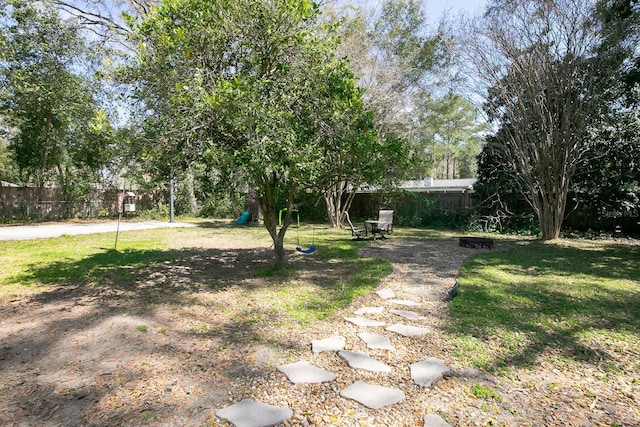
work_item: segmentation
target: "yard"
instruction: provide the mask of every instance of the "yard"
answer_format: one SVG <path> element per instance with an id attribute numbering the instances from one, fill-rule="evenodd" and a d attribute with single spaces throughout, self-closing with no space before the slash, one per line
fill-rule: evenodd
<path id="1" fill-rule="evenodd" d="M 248 397 L 270 404 L 291 407 L 295 412 L 288 425 L 420 425 L 424 414 L 436 412 L 455 426 L 487 425 L 560 426 L 573 425 L 640 426 L 640 364 L 640 246 L 631 242 L 564 241 L 552 243 L 503 238 L 493 251 L 458 248 L 456 234 L 424 230 L 399 229 L 385 242 L 354 242 L 346 231 L 333 231 L 320 226 L 300 230 L 301 246 L 314 234 L 317 251 L 309 256 L 290 251 L 289 266 L 283 273 L 272 270 L 271 240 L 263 228 L 235 226 L 227 222 L 201 222 L 197 228 L 121 232 L 116 252 L 112 234 L 0 243 L 0 414 L 2 425 L 99 426 L 130 425 L 171 426 L 227 425 L 215 417 L 216 410 Z M 434 302 L 420 307 L 432 333 L 421 340 L 395 339 L 396 351 L 378 355 L 395 369 L 390 375 L 356 374 L 334 355 L 310 355 L 310 340 L 351 332 L 341 317 L 351 315 L 356 307 L 376 304 L 374 288 L 397 286 L 417 264 L 428 266 L 441 276 L 454 274 L 460 268 L 460 294 L 452 303 Z M 404 389 L 406 400 L 389 408 L 371 410 L 339 396 L 339 391 L 358 378 Z M 432 355 L 451 366 L 453 374 L 428 391 L 414 386 L 402 364 Z M 339 374 L 332 384 L 293 386 L 276 369 L 278 365 L 307 359 Z M 294 229 L 288 235 L 287 249 L 297 245 Z M 350 350 L 359 351 L 359 343 L 352 341 Z"/>

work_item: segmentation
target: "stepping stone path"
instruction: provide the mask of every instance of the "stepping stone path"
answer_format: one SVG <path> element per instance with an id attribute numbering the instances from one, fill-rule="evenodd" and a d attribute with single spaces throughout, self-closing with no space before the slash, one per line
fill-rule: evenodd
<path id="1" fill-rule="evenodd" d="M 251 399 L 244 399 L 238 403 L 224 409 L 217 411 L 216 416 L 229 421 L 237 427 L 265 427 L 272 426 L 290 418 L 293 414 L 292 409 L 278 407 L 256 402 Z"/>
<path id="2" fill-rule="evenodd" d="M 350 367 L 354 368 L 361 369 L 373 372 L 391 372 L 391 367 L 377 360 L 372 358 L 366 354 L 359 352 L 341 351 L 337 353 L 340 357 L 346 360 Z"/>
<path id="3" fill-rule="evenodd" d="M 217 417 L 227 420 L 238 427 L 254 427 L 273 426 L 290 418 L 294 415 L 292 409 L 266 405 L 247 398 L 238 403 L 216 412 Z M 370 409 L 378 409 L 393 405 L 405 399 L 405 393 L 397 388 L 371 384 L 359 380 L 339 392 L 341 397 L 355 401 Z M 386 364 L 371 357 L 367 353 L 344 350 L 347 339 L 341 336 L 334 336 L 324 339 L 312 340 L 311 349 L 313 353 L 328 352 L 336 352 L 351 368 L 384 373 L 390 373 L 392 368 Z M 447 293 L 447 286 L 452 279 L 436 278 L 424 279 L 424 273 L 435 273 L 431 268 L 414 269 L 405 282 L 402 290 L 406 293 L 430 301 L 442 300 Z M 336 378 L 335 374 L 315 366 L 305 360 L 276 368 L 281 372 L 294 384 L 331 382 Z M 450 374 L 451 370 L 441 360 L 432 357 L 409 365 L 412 379 L 417 386 L 430 387 L 443 377 Z M 361 328 L 386 326 L 384 322 L 362 316 L 381 314 L 385 312 L 385 307 L 362 307 L 353 313 L 358 317 L 344 317 L 344 320 Z M 366 345 L 368 349 L 394 351 L 394 346 L 390 338 L 384 335 L 362 331 L 357 335 Z M 429 333 L 429 329 L 424 327 L 397 323 L 384 329 L 389 332 L 416 339 Z M 385 288 L 375 292 L 385 303 L 416 307 L 422 306 L 419 302 L 396 298 L 395 291 Z M 446 421 L 436 414 L 424 415 L 424 427 L 452 427 Z M 409 321 L 418 322 L 426 318 L 415 311 L 393 309 L 388 311 Z"/>
<path id="4" fill-rule="evenodd" d="M 412 295 L 418 296 L 429 301 L 439 301 L 443 299 L 444 295 L 437 291 L 427 289 L 417 288 L 411 288 L 404 291 Z"/>
<path id="5" fill-rule="evenodd" d="M 386 328 L 387 331 L 395 332 L 396 333 L 402 335 L 406 337 L 416 337 L 428 334 L 429 330 L 426 328 L 412 326 L 398 323 Z"/>
<path id="6" fill-rule="evenodd" d="M 388 299 L 395 298 L 395 294 L 393 291 L 393 290 L 386 288 L 383 289 L 375 292 L 383 299 Z"/>
<path id="7" fill-rule="evenodd" d="M 356 381 L 351 386 L 340 392 L 340 396 L 357 401 L 367 407 L 372 409 L 376 409 L 394 404 L 404 399 L 406 394 L 397 388 L 392 388 L 368 384 L 362 381 Z"/>
<path id="8" fill-rule="evenodd" d="M 378 327 L 385 326 L 385 324 L 386 323 L 375 320 L 362 317 L 346 317 L 343 319 L 358 326 L 369 327 Z"/>
<path id="9" fill-rule="evenodd" d="M 411 320 L 420 320 L 425 319 L 425 317 L 420 315 L 417 313 L 412 311 L 402 310 L 390 310 L 390 312 L 397 315 L 405 318 Z"/>
<path id="10" fill-rule="evenodd" d="M 316 367 L 305 361 L 301 361 L 296 363 L 281 366 L 277 368 L 278 370 L 286 375 L 292 383 L 297 384 L 330 382 L 335 379 L 336 375 L 328 371 Z"/>
<path id="11" fill-rule="evenodd" d="M 354 312 L 354 314 L 358 315 L 373 314 L 379 314 L 383 313 L 384 309 L 383 307 L 362 307 Z"/>
<path id="12" fill-rule="evenodd" d="M 450 368 L 446 366 L 443 362 L 435 358 L 430 358 L 423 361 L 414 363 L 410 365 L 412 378 L 416 384 L 425 387 L 429 387 L 444 376 L 450 373 Z"/>
<path id="13" fill-rule="evenodd" d="M 389 338 L 385 336 L 377 334 L 372 333 L 362 332 L 357 335 L 366 343 L 368 348 L 373 349 L 390 350 L 394 350 L 394 347 Z"/>
<path id="14" fill-rule="evenodd" d="M 429 414 L 424 417 L 424 422 L 423 427 L 451 427 L 451 425 L 443 420 L 440 416 L 433 414 Z"/>
<path id="15" fill-rule="evenodd" d="M 340 336 L 335 336 L 324 339 L 312 341 L 312 351 L 315 353 L 326 351 L 339 351 L 343 349 L 346 343 L 345 338 Z"/>
<path id="16" fill-rule="evenodd" d="M 407 300 L 391 299 L 389 302 L 400 305 L 407 306 L 411 306 L 415 307 L 420 305 L 420 304 L 416 302 L 411 300 Z"/>

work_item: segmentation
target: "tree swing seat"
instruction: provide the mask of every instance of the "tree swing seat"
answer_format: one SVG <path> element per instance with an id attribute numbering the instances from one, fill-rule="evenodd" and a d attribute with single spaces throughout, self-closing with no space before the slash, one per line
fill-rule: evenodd
<path id="1" fill-rule="evenodd" d="M 308 249 L 303 249 L 300 247 L 296 247 L 296 251 L 301 252 L 299 253 L 309 254 L 314 253 L 316 249 L 315 246 L 311 245 Z"/>
<path id="2" fill-rule="evenodd" d="M 299 232 L 300 227 L 299 216 L 298 218 L 298 227 L 296 228 L 297 244 L 296 251 L 305 254 L 309 254 L 314 253 L 316 249 L 315 246 L 315 226 L 313 229 L 313 235 L 312 242 L 311 246 L 307 249 L 303 249 L 300 245 L 300 241 Z"/>

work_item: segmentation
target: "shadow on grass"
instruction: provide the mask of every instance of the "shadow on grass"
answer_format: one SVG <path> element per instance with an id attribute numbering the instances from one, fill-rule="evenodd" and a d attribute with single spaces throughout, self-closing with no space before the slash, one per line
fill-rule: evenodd
<path id="1" fill-rule="evenodd" d="M 542 355 L 558 360 L 608 366 L 631 356 L 634 361 L 640 354 L 631 354 L 640 335 L 640 246 L 590 245 L 577 246 L 532 242 L 508 251 L 480 254 L 468 261 L 461 271 L 460 294 L 451 304 L 450 321 L 447 331 L 463 357 L 468 357 L 474 364 L 489 369 L 512 366 L 534 367 Z"/>
<path id="2" fill-rule="evenodd" d="M 37 284 L 58 286 L 52 290 L 38 293 L 36 297 L 41 300 L 64 298 L 71 294 L 78 296 L 82 291 L 106 297 L 125 291 L 130 298 L 143 298 L 150 302 L 163 301 L 167 294 L 177 298 L 185 292 L 192 292 L 200 290 L 220 290 L 232 284 L 239 283 L 255 274 L 255 268 L 267 267 L 273 257 L 268 249 L 245 249 L 223 250 L 214 249 L 160 250 L 132 250 L 120 251 L 108 249 L 76 261 L 60 260 L 41 266 L 34 266 L 11 280 L 27 284 Z M 112 292 L 100 292 L 108 289 Z"/>
<path id="3" fill-rule="evenodd" d="M 281 333 L 277 328 L 287 328 L 293 320 L 277 306 L 263 305 L 258 301 L 274 289 L 278 298 L 290 300 L 294 311 L 308 310 L 310 318 L 321 318 L 350 303 L 353 299 L 373 286 L 391 269 L 388 263 L 370 259 L 361 260 L 354 256 L 356 245 L 346 241 L 330 243 L 319 238 L 317 254 L 296 256 L 295 250 L 288 253 L 290 264 L 286 272 L 269 272 L 274 252 L 269 248 L 245 249 L 190 249 L 170 250 L 136 249 L 119 251 L 107 249 L 97 251 L 78 260 L 62 260 L 32 265 L 19 275 L 6 280 L 30 285 L 36 291 L 17 305 L 0 303 L 0 314 L 12 320 L 0 351 L 0 374 L 9 374 L 7 384 L 0 388 L 0 398 L 10 407 L 18 408 L 8 421 L 33 425 L 53 425 L 59 418 L 72 425 L 103 426 L 146 423 L 146 416 L 155 418 L 158 424 L 175 418 L 177 411 L 173 394 L 182 389 L 192 388 L 203 395 L 188 398 L 189 406 L 180 408 L 179 414 L 202 413 L 202 407 L 227 403 L 231 392 L 243 398 L 241 384 L 232 380 L 242 377 L 245 384 L 256 378 L 269 378 L 281 350 L 308 348 L 310 341 L 294 328 Z M 308 300 L 290 294 L 297 283 L 308 284 L 318 298 Z M 156 375 L 169 378 L 153 397 L 134 397 L 153 388 Z M 126 403 L 112 408 L 103 406 L 111 400 Z M 202 425 L 185 418 L 185 425 Z M 229 289 L 229 296 L 219 298 Z"/>

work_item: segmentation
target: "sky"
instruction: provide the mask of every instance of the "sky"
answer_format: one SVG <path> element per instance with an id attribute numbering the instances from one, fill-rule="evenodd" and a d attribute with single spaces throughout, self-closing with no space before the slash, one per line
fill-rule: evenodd
<path id="1" fill-rule="evenodd" d="M 424 0 L 425 7 L 425 11 L 428 15 L 430 20 L 437 22 L 443 14 L 448 11 L 453 15 L 463 12 L 472 15 L 481 12 L 487 2 L 486 0 Z"/>
<path id="2" fill-rule="evenodd" d="M 455 14 L 459 12 L 465 12 L 471 14 L 481 11 L 488 2 L 485 0 L 425 0 L 425 10 L 430 13 L 438 17 L 442 16 L 443 13 L 448 10 Z"/>
<path id="3" fill-rule="evenodd" d="M 437 23 L 445 12 L 449 12 L 453 17 L 459 13 L 466 13 L 472 15 L 477 12 L 481 12 L 488 0 L 423 0 L 424 9 L 431 24 L 437 24 Z M 355 3 L 357 3 L 368 6 L 370 8 L 374 8 L 382 3 L 382 0 L 355 0 Z"/>

